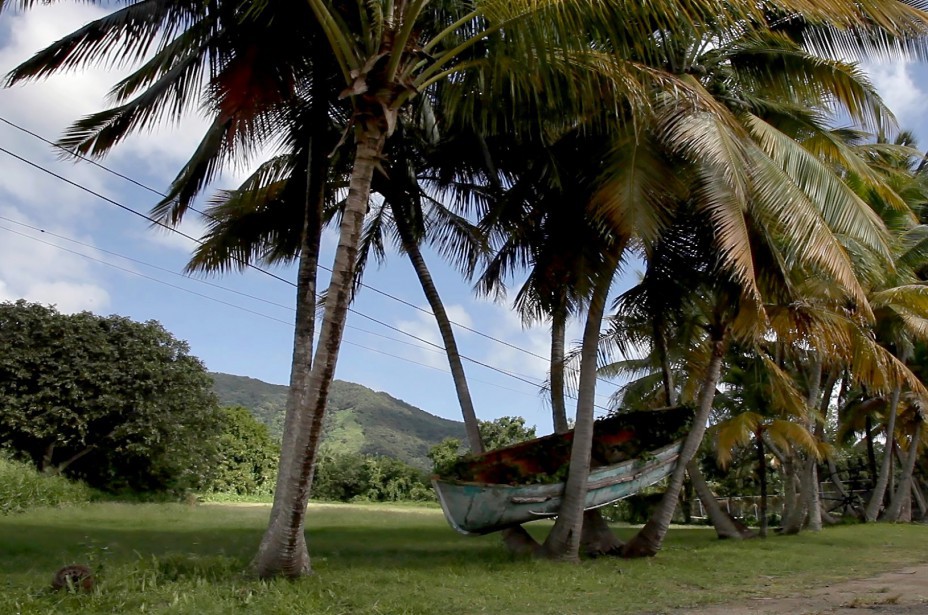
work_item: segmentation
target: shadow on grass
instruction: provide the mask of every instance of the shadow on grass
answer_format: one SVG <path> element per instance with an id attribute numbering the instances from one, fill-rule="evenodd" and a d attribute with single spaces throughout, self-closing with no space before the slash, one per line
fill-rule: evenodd
<path id="1" fill-rule="evenodd" d="M 223 557 L 237 560 L 244 570 L 256 552 L 263 530 L 242 528 L 157 530 L 69 527 L 58 525 L 30 525 L 28 529 L 0 527 L 0 574 L 15 574 L 31 569 L 53 569 L 72 562 L 102 562 L 115 565 L 151 558 L 175 557 L 184 553 L 194 558 Z M 443 527 L 395 528 L 337 528 L 312 528 L 307 533 L 312 559 L 326 562 L 329 570 L 345 567 L 379 569 L 401 565 L 405 568 L 426 570 L 448 565 L 481 567 L 514 559 L 505 550 L 498 535 L 465 538 Z"/>

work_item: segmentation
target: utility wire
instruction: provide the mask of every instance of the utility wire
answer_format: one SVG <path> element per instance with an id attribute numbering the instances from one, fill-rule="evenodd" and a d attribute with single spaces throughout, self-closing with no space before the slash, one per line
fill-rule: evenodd
<path id="1" fill-rule="evenodd" d="M 137 216 L 201 245 L 205 242 L 129 207 L 115 200 L 82 185 L 0 146 L 0 151 L 30 166 Z M 444 351 L 443 346 L 402 330 L 352 308 L 347 308 L 350 312 L 387 328 Z M 459 353 L 460 358 L 494 371 L 537 387 L 542 387 L 539 383 L 530 380 Z M 295 283 L 269 271 L 240 259 L 234 259 L 248 267 L 256 270 L 295 287 Z"/>
<path id="2" fill-rule="evenodd" d="M 201 239 L 192 236 L 152 217 L 142 213 L 53 171 L 0 146 L 0 152 L 7 154 L 17 160 L 98 198 L 145 220 L 188 239 L 200 245 L 204 243 Z M 460 358 L 475 364 L 538 388 L 543 387 L 539 383 L 459 353 Z M 347 308 L 350 312 L 392 330 L 439 349 L 445 351 L 443 346 L 397 328 L 377 319 L 362 313 L 352 308 Z M 295 283 L 269 271 L 238 258 L 234 258 L 241 264 L 292 286 L 297 287 Z M 458 324 L 461 327 L 540 359 L 547 360 L 546 358 L 483 333 Z M 372 289 L 401 303 L 433 316 L 431 312 L 377 289 Z M 47 140 L 0 117 L 0 121 L 20 129 L 49 143 Z M 121 176 L 121 175 L 104 167 L 98 163 L 91 161 L 95 165 Z M 608 412 L 607 408 L 594 404 L 596 408 Z M 564 394 L 567 398 L 576 399 L 574 395 Z M 52 144 L 67 152 L 72 153 L 65 148 Z M 209 216 L 198 210 L 193 210 L 204 215 Z M 139 183 L 134 180 L 129 180 L 135 183 Z M 331 269 L 320 267 L 329 271 Z M 153 189 L 146 187 L 149 191 Z"/>
<path id="3" fill-rule="evenodd" d="M 292 327 L 294 323 L 259 312 L 152 277 L 141 273 L 65 247 L 0 225 L 0 229 L 8 232 L 69 253 L 132 275 L 205 299 Z M 449 370 L 419 362 L 411 359 L 366 346 L 350 340 L 342 340 L 347 344 L 420 366 L 450 374 Z M 432 349 L 349 325 L 347 327 L 358 331 L 415 347 L 420 349 L 432 351 Z M 473 382 L 478 382 L 516 393 L 531 396 L 536 394 L 507 387 L 494 383 L 473 378 Z M 102 250 L 93 246 L 72 240 L 81 245 L 149 266 L 160 269 L 160 267 L 132 259 L 119 254 Z M 68 238 L 38 229 L 41 232 L 67 240 Z M 215 285 L 218 288 L 232 292 L 236 291 Z M 534 387 L 538 387 L 537 383 L 525 380 Z M 200 281 L 186 276 L 181 276 L 194 281 Z M 9 219 L 0 217 L 5 220 Z"/>
<path id="4" fill-rule="evenodd" d="M 166 194 L 139 181 L 102 164 L 76 151 L 65 147 L 34 132 L 0 115 L 0 122 L 5 124 L 62 151 L 71 156 L 81 160 L 163 198 L 167 198 Z M 457 322 L 449 320 L 452 325 L 464 330 L 544 361 L 551 359 L 539 354 Z M 397 296 L 362 282 L 360 286 L 430 316 L 434 317 L 433 312 Z M 220 221 L 214 216 L 190 205 L 189 209 L 205 217 L 216 221 Z M 244 262 L 242 263 L 277 279 L 282 279 L 262 269 Z M 601 377 L 596 378 L 607 384 L 618 387 L 618 383 L 613 382 Z M 149 220 L 166 228 L 172 228 L 154 220 L 145 216 Z M 331 269 L 319 263 L 319 268 L 331 273 Z"/>
<path id="5" fill-rule="evenodd" d="M 293 306 L 275 302 L 270 300 L 185 274 L 163 267 L 95 246 L 84 242 L 15 220 L 0 215 L 0 221 L 4 221 L 99 252 L 107 254 L 160 271 L 234 294 L 293 312 L 297 311 Z M 345 327 L 367 334 L 432 352 L 443 353 L 444 351 L 392 337 L 351 325 Z M 106 265 L 110 264 L 104 261 L 99 261 L 82 253 L 81 255 Z M 65 248 L 47 242 L 42 242 L 59 248 L 71 252 Z M 31 239 L 36 239 L 27 235 L 22 235 Z"/>

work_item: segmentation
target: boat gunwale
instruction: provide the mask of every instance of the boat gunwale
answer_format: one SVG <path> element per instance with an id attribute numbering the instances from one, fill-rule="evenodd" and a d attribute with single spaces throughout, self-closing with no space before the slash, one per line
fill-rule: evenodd
<path id="1" fill-rule="evenodd" d="M 556 483 L 516 483 L 518 484 L 485 482 L 479 481 L 469 481 L 446 479 L 437 474 L 432 474 L 430 480 L 433 484 L 440 483 L 455 486 L 519 490 L 531 487 L 557 489 L 562 490 L 566 481 L 560 481 Z M 587 478 L 588 483 L 598 474 L 614 471 L 625 465 L 630 465 L 641 462 L 641 456 L 614 464 L 591 469 Z M 682 444 L 682 439 L 647 452 L 655 458 L 673 448 L 679 448 Z M 679 457 L 679 452 L 670 459 L 661 460 L 660 466 L 674 461 Z M 592 488 L 602 488 L 610 485 L 608 484 Z M 647 467 L 651 460 L 647 461 L 643 467 Z"/>

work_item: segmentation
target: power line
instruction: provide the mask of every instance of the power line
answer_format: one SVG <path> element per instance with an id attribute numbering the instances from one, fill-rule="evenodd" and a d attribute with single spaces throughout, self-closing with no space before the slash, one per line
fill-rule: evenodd
<path id="1" fill-rule="evenodd" d="M 205 299 L 292 327 L 293 323 L 259 312 L 152 277 L 59 245 L 0 225 L 0 229 L 8 232 L 69 253 L 132 275 Z M 344 343 L 393 358 L 427 368 L 450 374 L 448 370 L 384 351 L 366 346 L 350 340 L 343 339 Z M 347 328 L 430 351 L 434 349 L 421 346 L 348 325 Z M 477 379 L 471 380 L 512 392 L 535 397 L 536 394 L 507 387 L 494 383 Z M 160 267 L 118 254 L 97 248 L 88 244 L 84 244 L 75 240 L 70 240 L 81 245 L 159 269 Z M 67 240 L 68 238 L 38 229 L 41 232 Z M 181 276 L 193 281 L 200 281 L 188 276 Z M 217 285 L 212 285 L 222 289 L 237 292 Z M 537 387 L 537 383 L 526 381 L 533 386 Z M 22 224 L 30 228 L 35 228 L 28 225 Z M 0 219 L 9 220 L 0 216 Z"/>
<path id="2" fill-rule="evenodd" d="M 123 204 L 111 198 L 74 181 L 39 164 L 25 158 L 0 146 L 0 152 L 7 154 L 17 160 L 102 200 L 165 229 L 188 239 L 201 246 L 205 243 L 201 240 Z M 459 354 L 460 358 L 469 362 L 539 388 L 542 387 L 539 383 L 465 355 Z M 348 311 L 397 332 L 444 351 L 444 347 L 440 345 L 402 330 L 349 307 Z M 296 283 L 239 258 L 232 258 L 243 265 L 283 282 L 296 288 Z M 545 358 L 500 340 L 495 340 L 534 356 Z M 409 305 L 419 310 L 434 316 L 432 313 L 410 304 Z M 595 404 L 595 407 L 608 411 L 603 407 Z M 481 333 L 485 338 L 496 339 Z M 402 303 L 408 303 L 400 299 L 393 297 Z M 577 399 L 573 396 L 567 395 L 567 397 Z M 9 124 L 8 120 L 0 119 Z M 382 291 L 377 291 L 391 297 Z"/>
<path id="3" fill-rule="evenodd" d="M 0 151 L 32 167 L 116 206 L 124 210 L 184 237 L 202 246 L 203 241 L 144 214 L 102 194 L 84 186 L 8 150 L 0 146 Z M 348 311 L 390 329 L 439 349 L 445 350 L 443 346 L 409 333 L 368 315 L 362 313 L 350 307 Z M 539 384 L 478 360 L 459 354 L 461 358 L 486 368 L 538 387 Z M 297 285 L 291 281 L 241 259 L 236 259 L 242 264 L 295 287 Z"/>
<path id="4" fill-rule="evenodd" d="M 295 307 L 279 303 L 270 300 L 185 274 L 115 252 L 37 227 L 0 215 L 0 221 L 4 221 L 99 252 L 118 257 L 127 261 L 138 264 L 179 277 L 270 305 L 288 310 L 295 313 Z M 437 349 L 417 344 L 371 331 L 352 325 L 346 325 L 347 328 L 371 335 L 431 352 L 444 352 L 443 349 Z M 79 253 L 81 255 L 107 265 L 111 264 Z M 46 242 L 42 242 L 59 248 L 67 251 L 65 248 Z M 17 234 L 34 239 L 27 235 Z"/>
<path id="5" fill-rule="evenodd" d="M 135 179 L 119 172 L 88 157 L 75 150 L 67 148 L 32 131 L 12 121 L 0 116 L 0 121 L 7 125 L 81 160 L 163 198 L 167 198 L 166 194 Z M 457 322 L 449 320 L 451 324 L 461 329 L 544 361 L 551 359 L 539 354 Z M 360 286 L 427 315 L 434 317 L 434 313 L 402 298 L 362 282 Z M 215 221 L 219 221 L 216 217 L 206 212 L 190 206 L 189 209 L 205 217 Z M 241 263 L 277 279 L 281 278 L 263 269 L 240 260 Z M 620 385 L 599 376 L 597 379 L 607 384 L 618 387 Z M 176 230 L 147 216 L 143 217 L 170 230 Z M 331 269 L 318 263 L 319 268 L 331 273 Z M 185 237 L 198 241 L 188 235 L 181 233 Z M 132 212 L 141 215 L 137 212 Z"/>

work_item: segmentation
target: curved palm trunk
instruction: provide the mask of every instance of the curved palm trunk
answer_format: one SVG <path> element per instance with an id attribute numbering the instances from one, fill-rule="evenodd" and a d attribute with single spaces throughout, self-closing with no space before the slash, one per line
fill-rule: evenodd
<path id="1" fill-rule="evenodd" d="M 437 323 L 442 339 L 452 376 L 459 404 L 461 408 L 470 449 L 474 453 L 481 453 L 485 451 L 480 432 L 478 420 L 474 408 L 461 358 L 458 350 L 451 323 L 418 245 L 413 236 L 406 220 L 400 215 L 394 216 L 404 250 L 409 258 Z"/>
<path id="2" fill-rule="evenodd" d="M 566 327 L 567 323 L 567 310 L 564 304 L 566 300 L 566 290 L 562 290 L 557 307 L 552 312 L 551 338 L 550 391 L 554 429 L 555 433 L 566 433 L 569 429 L 564 399 L 565 383 L 564 371 Z"/>
<path id="3" fill-rule="evenodd" d="M 550 364 L 550 399 L 555 433 L 566 433 L 569 429 L 564 398 L 565 384 L 565 345 L 567 320 L 566 297 L 566 288 L 560 288 L 558 292 L 557 305 L 552 312 Z M 623 544 L 612 531 L 599 509 L 585 511 L 582 526 L 580 547 L 584 553 L 591 556 L 610 555 L 617 553 Z"/>
<path id="4" fill-rule="evenodd" d="M 672 474 L 666 491 L 658 507 L 635 537 L 624 546 L 623 557 L 633 557 L 654 556 L 660 549 L 670 525 L 683 483 L 686 466 L 696 453 L 703 439 L 721 372 L 722 363 L 727 344 L 727 335 L 722 327 L 713 329 L 712 344 L 712 354 L 700 392 L 698 408 L 690 431 L 685 441 L 677 464 Z"/>
<path id="5" fill-rule="evenodd" d="M 733 539 L 738 540 L 744 537 L 728 514 L 723 510 L 711 489 L 707 483 L 694 456 L 686 466 L 687 473 L 702 504 L 720 539 Z"/>
<path id="6" fill-rule="evenodd" d="M 259 577 L 281 576 L 295 577 L 311 573 L 310 559 L 305 546 L 304 525 L 316 455 L 321 434 L 329 386 L 333 378 L 348 308 L 362 223 L 367 207 L 373 173 L 386 136 L 381 129 L 368 127 L 358 131 L 358 141 L 345 209 L 340 228 L 340 239 L 336 252 L 324 310 L 319 342 L 312 363 L 305 394 L 301 396 L 292 428 L 293 434 L 283 441 L 288 450 L 282 450 L 278 481 L 270 523 L 263 537 L 254 564 Z"/>
<path id="7" fill-rule="evenodd" d="M 297 273 L 296 311 L 290 376 L 276 490 L 282 489 L 280 468 L 291 467 L 295 451 L 296 426 L 299 418 L 299 410 L 306 392 L 312 364 L 312 350 L 315 330 L 317 265 L 321 243 L 322 220 L 328 164 L 323 139 L 312 138 L 309 144 L 304 224 Z M 292 548 L 294 551 L 286 556 L 291 560 L 309 558 L 304 535 L 300 532 Z M 268 556 L 261 553 L 270 547 L 270 543 L 261 542 L 258 554 L 252 564 L 257 567 L 257 562 Z M 273 524 L 283 508 L 278 506 L 273 507 L 270 525 Z M 326 120 L 326 117 L 318 118 L 319 110 L 324 116 L 327 108 L 320 104 L 314 110 L 317 113 L 317 119 Z"/>
<path id="8" fill-rule="evenodd" d="M 919 445 L 923 427 L 922 422 L 918 422 L 910 444 L 908 454 L 903 467 L 903 471 L 890 504 L 885 512 L 884 519 L 888 521 L 899 521 L 903 509 L 906 502 L 911 502 L 911 498 L 912 482 L 915 466 L 918 456 Z"/>
<path id="9" fill-rule="evenodd" d="M 901 395 L 901 386 L 896 386 L 893 391 L 888 409 L 888 418 L 886 428 L 886 444 L 883 459 L 873 492 L 865 512 L 867 521 L 875 521 L 878 517 L 893 467 L 893 458 L 892 451 L 898 403 Z"/>
<path id="10" fill-rule="evenodd" d="M 600 331 L 608 295 L 615 269 L 614 264 L 610 271 L 601 275 L 592 293 L 585 326 L 582 344 L 576 420 L 568 475 L 558 517 L 543 546 L 544 554 L 550 558 L 578 562 L 584 516 L 584 507 L 590 465 L 594 418 L 594 400 Z"/>
<path id="11" fill-rule="evenodd" d="M 464 422 L 470 450 L 474 453 L 483 453 L 485 449 L 480 432 L 479 423 L 470 394 L 462 361 L 458 350 L 451 323 L 424 258 L 405 218 L 395 214 L 394 218 L 403 246 L 416 274 L 440 331 Z M 519 526 L 503 530 L 503 541 L 510 552 L 517 554 L 535 554 L 540 546 L 523 527 Z"/>

